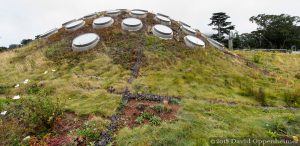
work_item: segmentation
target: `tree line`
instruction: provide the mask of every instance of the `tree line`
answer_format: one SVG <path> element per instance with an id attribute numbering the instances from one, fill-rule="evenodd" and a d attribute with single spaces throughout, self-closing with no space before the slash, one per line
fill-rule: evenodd
<path id="1" fill-rule="evenodd" d="M 31 39 L 24 39 L 19 43 L 21 44 L 10 44 L 8 47 L 0 46 L 0 52 L 12 49 L 15 49 L 23 46 L 28 44 L 34 40 Z"/>
<path id="2" fill-rule="evenodd" d="M 252 16 L 249 20 L 251 23 L 255 23 L 257 25 L 257 29 L 249 33 L 245 33 L 239 34 L 238 31 L 234 31 L 235 27 L 232 23 L 227 20 L 231 17 L 223 12 L 213 13 L 213 16 L 210 18 L 211 22 L 208 26 L 213 26 L 213 30 L 218 32 L 210 37 L 222 43 L 228 48 L 228 40 L 232 39 L 233 44 L 233 48 L 240 49 L 262 48 L 271 49 L 287 49 L 296 48 L 300 49 L 300 20 L 299 16 L 293 16 L 286 14 L 274 15 L 260 14 L 256 16 Z"/>

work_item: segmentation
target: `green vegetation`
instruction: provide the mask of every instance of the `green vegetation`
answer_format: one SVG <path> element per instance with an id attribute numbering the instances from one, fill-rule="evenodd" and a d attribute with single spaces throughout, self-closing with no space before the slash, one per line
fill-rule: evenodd
<path id="1" fill-rule="evenodd" d="M 142 112 L 140 116 L 144 118 L 144 119 L 148 119 L 148 120 L 152 118 L 150 117 L 154 116 L 150 113 L 148 112 Z"/>
<path id="2" fill-rule="evenodd" d="M 9 106 L 6 108 L 9 114 L 6 120 L 1 122 L 0 127 L 6 132 L 1 132 L 1 141 L 10 143 L 14 141 L 19 141 L 23 139 L 22 134 L 33 134 L 39 137 L 43 137 L 44 134 L 48 133 L 53 125 L 54 121 L 58 116 L 62 114 L 63 110 L 63 102 L 58 99 L 54 101 L 47 97 L 35 98 L 37 97 L 28 97 L 14 102 L 10 102 Z"/>
<path id="3" fill-rule="evenodd" d="M 142 116 L 138 116 L 135 121 L 137 124 L 143 124 L 144 122 L 144 117 Z"/>
<path id="4" fill-rule="evenodd" d="M 144 145 L 148 144 L 153 145 L 209 145 L 208 137 L 215 137 L 269 137 L 270 133 L 274 133 L 280 137 L 298 135 L 300 131 L 299 122 L 300 115 L 298 111 L 282 109 L 270 108 L 252 107 L 240 105 L 212 104 L 205 101 L 190 99 L 183 99 L 182 104 L 182 108 L 178 115 L 178 121 L 171 123 L 167 123 L 163 122 L 160 127 L 154 127 L 150 125 L 145 125 L 141 127 L 137 127 L 132 129 L 125 128 L 120 131 L 117 136 L 117 145 Z"/>
<path id="5" fill-rule="evenodd" d="M 157 116 L 152 116 L 149 121 L 150 121 L 151 124 L 157 126 L 161 124 L 161 118 Z"/>
<path id="6" fill-rule="evenodd" d="M 86 139 L 86 143 L 92 143 L 99 139 L 99 137 L 101 133 L 105 128 L 106 124 L 107 126 L 107 121 L 102 120 L 104 119 L 98 118 L 93 118 L 93 119 L 84 123 L 82 127 L 77 129 L 76 130 L 71 132 L 72 135 L 74 135 L 85 138 Z"/>
<path id="7" fill-rule="evenodd" d="M 169 101 L 170 104 L 179 104 L 179 100 L 175 98 L 171 98 Z"/>
<path id="8" fill-rule="evenodd" d="M 134 120 L 139 126 L 131 129 L 127 127 L 121 127 L 119 131 L 112 134 L 116 145 L 208 145 L 209 137 L 255 137 L 278 138 L 299 136 L 300 130 L 299 100 L 300 82 L 298 78 L 300 59 L 299 55 L 272 53 L 235 51 L 236 55 L 229 55 L 214 49 L 209 46 L 204 49 L 188 49 L 183 42 L 179 42 L 175 40 L 161 40 L 146 33 L 125 33 L 114 27 L 110 35 L 102 35 L 104 43 L 87 52 L 74 52 L 70 50 L 71 43 L 70 36 L 58 41 L 48 41 L 40 40 L 34 41 L 21 48 L 0 53 L 0 109 L 9 111 L 0 120 L 0 128 L 7 132 L 1 132 L 0 145 L 10 145 L 19 144 L 22 139 L 29 135 L 41 139 L 45 136 L 58 134 L 52 129 L 53 122 L 56 118 L 67 113 L 73 113 L 80 125 L 76 125 L 64 134 L 79 137 L 84 137 L 86 143 L 94 143 L 108 124 L 108 118 L 124 107 L 126 103 L 121 101 L 121 93 L 127 89 L 132 93 L 152 94 L 177 97 L 181 99 L 172 98 L 169 103 L 178 105 L 179 111 L 176 115 L 177 119 L 167 122 L 148 112 L 143 112 Z M 131 67 L 135 62 L 138 49 L 143 49 L 142 61 L 138 78 L 128 83 L 131 76 Z M 166 108 L 159 104 L 151 108 L 157 112 L 168 112 Z M 21 99 L 17 100 L 10 99 L 16 95 L 21 95 Z M 134 106 L 142 111 L 146 108 L 141 105 Z M 28 84 L 21 83 L 26 79 L 30 80 Z M 15 88 L 15 84 L 20 84 L 20 88 Z M 20 121 L 12 120 L 20 117 Z M 142 124 L 147 121 L 150 124 Z"/>
<path id="9" fill-rule="evenodd" d="M 154 115 L 148 112 L 142 112 L 136 119 L 135 121 L 136 123 L 141 125 L 142 124 L 146 121 L 144 120 L 149 120 L 150 124 L 153 125 L 157 126 L 161 124 L 162 121 L 160 117 Z"/>
<path id="10" fill-rule="evenodd" d="M 162 113 L 164 110 L 164 106 L 160 104 L 156 105 L 155 105 L 152 107 L 151 108 L 158 113 Z"/>

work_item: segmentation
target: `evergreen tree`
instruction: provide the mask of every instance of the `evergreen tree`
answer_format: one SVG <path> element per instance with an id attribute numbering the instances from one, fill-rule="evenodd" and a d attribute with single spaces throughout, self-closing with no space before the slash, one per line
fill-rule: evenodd
<path id="1" fill-rule="evenodd" d="M 230 24 L 232 23 L 227 21 L 228 18 L 231 18 L 223 12 L 219 12 L 217 13 L 213 13 L 213 16 L 210 18 L 211 22 L 211 23 L 207 25 L 212 26 L 216 26 L 212 29 L 215 30 L 219 31 L 218 32 L 217 34 L 213 34 L 212 37 L 213 38 L 221 42 L 223 42 L 225 38 L 224 34 L 228 35 L 230 34 L 230 30 L 234 30 L 235 28 L 235 26 Z"/>

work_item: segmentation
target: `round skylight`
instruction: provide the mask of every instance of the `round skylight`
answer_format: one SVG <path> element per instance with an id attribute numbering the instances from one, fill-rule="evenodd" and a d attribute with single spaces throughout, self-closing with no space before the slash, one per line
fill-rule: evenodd
<path id="1" fill-rule="evenodd" d="M 181 21 L 179 21 L 179 25 L 180 24 L 187 27 L 191 27 L 191 26 Z"/>
<path id="2" fill-rule="evenodd" d="M 68 21 L 62 24 L 62 26 L 65 26 L 77 20 L 75 19 Z"/>
<path id="3" fill-rule="evenodd" d="M 171 39 L 173 37 L 173 33 L 172 29 L 164 25 L 163 25 L 157 24 L 159 25 L 155 25 L 152 29 L 152 33 L 156 36 L 163 39 Z"/>
<path id="4" fill-rule="evenodd" d="M 97 44 L 100 40 L 100 38 L 97 34 L 93 33 L 85 33 L 87 34 L 83 34 L 75 38 L 72 43 L 72 49 L 75 51 L 85 51 L 91 49 L 97 45 Z"/>
<path id="5" fill-rule="evenodd" d="M 135 9 L 137 10 L 132 10 L 131 9 L 130 14 L 132 17 L 141 18 L 145 18 L 147 15 L 147 11 L 141 10 Z"/>
<path id="6" fill-rule="evenodd" d="M 160 15 L 156 15 L 155 20 L 161 23 L 162 24 L 166 25 L 170 25 L 171 24 L 171 20 L 167 17 Z"/>
<path id="7" fill-rule="evenodd" d="M 130 31 L 136 31 L 140 30 L 143 26 L 142 21 L 138 19 L 134 18 L 127 18 L 123 20 L 121 26 L 122 24 L 122 29 Z"/>
<path id="8" fill-rule="evenodd" d="M 121 11 L 122 10 L 117 10 L 119 9 L 115 10 L 110 10 L 106 11 L 106 14 L 112 17 L 115 17 L 119 15 Z"/>
<path id="9" fill-rule="evenodd" d="M 44 38 L 48 38 L 49 37 L 59 31 L 57 30 L 59 29 L 55 28 L 53 29 L 52 29 L 41 35 L 40 37 Z"/>
<path id="10" fill-rule="evenodd" d="M 100 29 L 98 28 L 103 28 L 111 26 L 114 22 L 114 20 L 110 17 L 102 17 L 95 19 L 93 22 L 93 28 Z"/>
<path id="11" fill-rule="evenodd" d="M 192 28 L 185 25 L 182 25 L 181 28 L 183 31 L 185 33 L 189 35 L 195 35 L 196 34 L 196 30 L 195 30 Z"/>
<path id="12" fill-rule="evenodd" d="M 189 36 L 185 36 L 184 39 L 185 42 L 188 47 L 193 47 L 191 48 L 198 47 L 203 47 L 204 48 L 205 47 L 205 43 L 200 39 L 194 36 L 188 35 Z"/>
<path id="13" fill-rule="evenodd" d="M 79 29 L 84 26 L 85 22 L 86 21 L 80 20 L 76 21 L 70 23 L 65 26 L 65 29 L 68 31 L 74 31 Z"/>
<path id="14" fill-rule="evenodd" d="M 86 19 L 93 18 L 95 18 L 97 15 L 97 13 L 93 13 L 89 14 L 83 17 Z"/>
<path id="15" fill-rule="evenodd" d="M 164 17 L 171 18 L 169 16 L 159 13 L 156 14 Z"/>

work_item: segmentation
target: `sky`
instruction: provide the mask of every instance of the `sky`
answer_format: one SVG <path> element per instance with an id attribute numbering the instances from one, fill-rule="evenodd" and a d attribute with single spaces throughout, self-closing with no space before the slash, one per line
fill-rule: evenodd
<path id="1" fill-rule="evenodd" d="M 152 12 L 165 14 L 176 20 L 180 20 L 189 24 L 193 27 L 198 29 L 202 32 L 208 34 L 213 33 L 210 26 L 206 25 L 210 23 L 210 18 L 214 12 L 226 12 L 231 18 L 229 19 L 236 28 L 239 33 L 243 33 L 250 32 L 256 29 L 256 25 L 251 23 L 249 20 L 250 17 L 263 13 L 268 14 L 281 14 L 283 13 L 295 16 L 300 16 L 300 0 L 0 0 L 0 46 L 7 46 L 10 44 L 20 43 L 21 39 L 28 38 L 32 39 L 37 35 L 56 27 L 60 27 L 62 23 L 75 18 L 79 18 L 85 15 L 95 12 L 121 8 L 128 9 L 133 9 L 137 8 L 141 9 L 145 9 Z"/>

